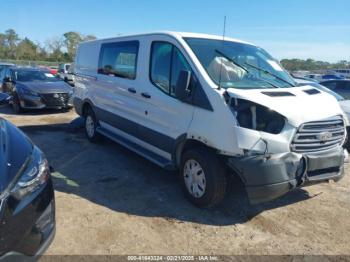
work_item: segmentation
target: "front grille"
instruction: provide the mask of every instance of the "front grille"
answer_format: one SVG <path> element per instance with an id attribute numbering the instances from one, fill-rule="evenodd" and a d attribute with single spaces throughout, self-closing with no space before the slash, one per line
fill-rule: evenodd
<path id="1" fill-rule="evenodd" d="M 301 153 L 316 152 L 332 149 L 332 148 L 340 145 L 343 143 L 345 135 L 345 129 L 344 122 L 341 116 L 337 116 L 321 121 L 317 121 L 305 123 L 300 126 L 292 142 L 291 147 L 292 151 Z"/>
<path id="2" fill-rule="evenodd" d="M 41 94 L 41 97 L 46 106 L 51 107 L 56 107 L 67 106 L 69 99 L 69 94 L 65 93 L 58 93 L 54 94 Z"/>

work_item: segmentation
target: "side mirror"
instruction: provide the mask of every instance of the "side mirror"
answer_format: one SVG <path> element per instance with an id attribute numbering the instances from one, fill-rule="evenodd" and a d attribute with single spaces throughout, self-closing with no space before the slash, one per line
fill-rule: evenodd
<path id="1" fill-rule="evenodd" d="M 191 72 L 189 71 L 184 71 L 184 70 L 180 72 L 175 88 L 175 95 L 180 101 L 184 101 L 184 102 L 188 101 L 188 99 L 191 93 L 191 89 L 190 91 L 189 88 L 191 77 Z"/>
<path id="2" fill-rule="evenodd" d="M 5 93 L 0 93 L 0 105 L 10 104 L 9 103 L 11 99 L 11 96 L 9 94 Z"/>

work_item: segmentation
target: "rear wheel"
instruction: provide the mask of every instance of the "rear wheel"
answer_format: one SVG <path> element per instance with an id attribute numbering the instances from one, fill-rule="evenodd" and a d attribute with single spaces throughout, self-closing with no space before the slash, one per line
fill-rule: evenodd
<path id="1" fill-rule="evenodd" d="M 187 151 L 183 154 L 180 169 L 180 176 L 184 192 L 187 198 L 195 205 L 203 208 L 214 207 L 222 201 L 226 192 L 226 185 L 227 183 L 225 170 L 215 153 L 205 148 L 198 148 Z"/>
<path id="2" fill-rule="evenodd" d="M 16 114 L 19 114 L 23 112 L 24 111 L 20 104 L 20 101 L 18 96 L 17 93 L 14 93 L 12 100 L 12 107 Z"/>
<path id="3" fill-rule="evenodd" d="M 100 140 L 101 136 L 97 131 L 97 126 L 98 128 L 99 124 L 93 111 L 90 107 L 89 107 L 84 115 L 85 121 L 85 131 L 86 135 L 89 140 L 90 141 L 94 143 L 98 142 Z"/>

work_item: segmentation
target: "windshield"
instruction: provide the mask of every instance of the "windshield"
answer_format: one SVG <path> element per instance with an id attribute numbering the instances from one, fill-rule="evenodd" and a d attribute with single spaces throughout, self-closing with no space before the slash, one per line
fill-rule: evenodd
<path id="1" fill-rule="evenodd" d="M 33 70 L 17 70 L 14 72 L 15 78 L 15 80 L 18 81 L 26 82 L 35 81 L 59 81 L 54 75 L 49 72 L 45 71 Z"/>
<path id="2" fill-rule="evenodd" d="M 223 88 L 254 89 L 263 88 L 274 88 L 279 87 L 283 88 L 295 86 L 295 82 L 287 72 L 282 67 L 279 62 L 272 57 L 264 50 L 255 46 L 247 44 L 228 41 L 217 40 L 196 38 L 185 38 L 185 40 L 191 48 L 213 81 L 219 86 Z"/>

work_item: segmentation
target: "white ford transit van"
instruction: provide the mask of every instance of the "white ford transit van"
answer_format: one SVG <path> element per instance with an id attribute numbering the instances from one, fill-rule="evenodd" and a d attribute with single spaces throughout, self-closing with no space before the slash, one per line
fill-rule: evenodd
<path id="1" fill-rule="evenodd" d="M 278 62 L 264 50 L 254 45 L 228 38 L 223 41 L 222 37 L 189 33 L 163 32 L 113 38 L 82 43 L 78 48 L 75 62 L 76 84 L 74 103 L 76 112 L 85 118 L 86 136 L 93 142 L 103 135 L 138 153 L 162 167 L 169 169 L 178 169 L 186 196 L 197 206 L 208 207 L 216 205 L 223 199 L 226 188 L 227 175 L 231 174 L 239 176 L 245 186 L 251 203 L 258 203 L 274 199 L 298 187 L 331 179 L 337 181 L 344 175 L 344 151 L 342 146 L 346 139 L 345 117 L 335 98 L 310 86 L 296 87 L 294 81 Z"/>

